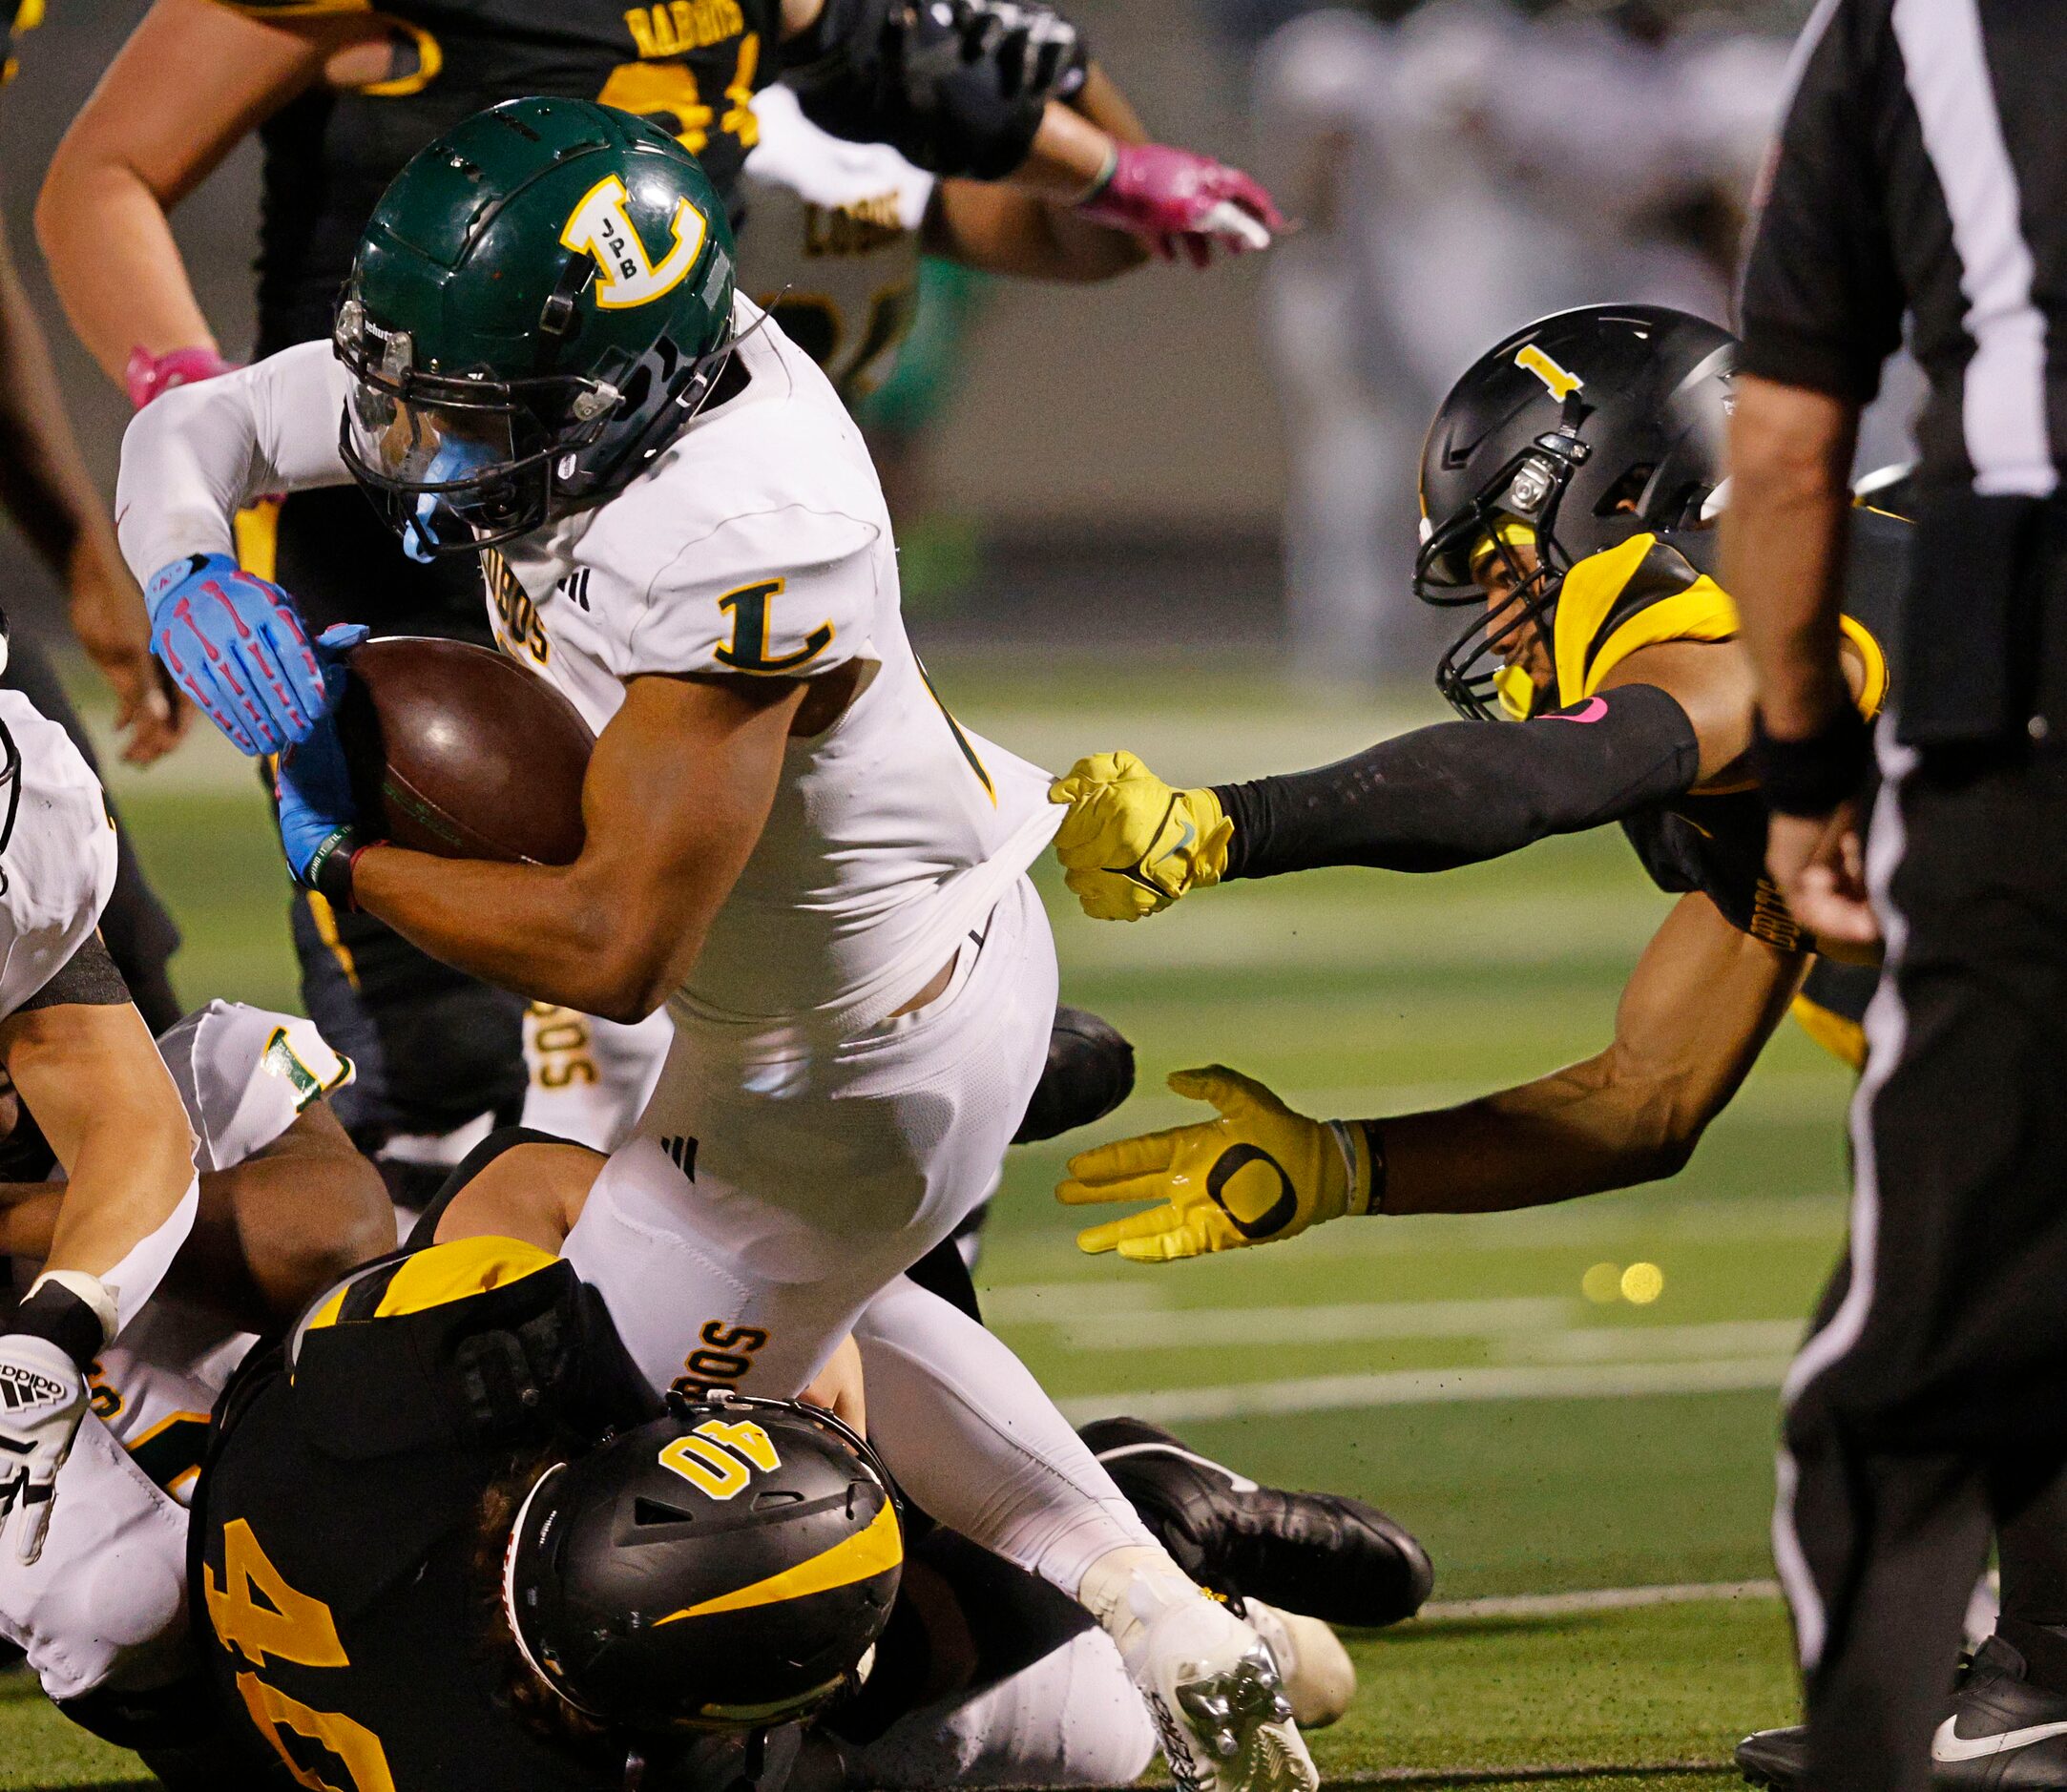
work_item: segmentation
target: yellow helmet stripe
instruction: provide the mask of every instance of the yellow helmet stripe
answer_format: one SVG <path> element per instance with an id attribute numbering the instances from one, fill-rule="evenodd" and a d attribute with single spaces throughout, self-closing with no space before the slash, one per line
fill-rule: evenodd
<path id="1" fill-rule="evenodd" d="M 865 1580 L 897 1566 L 902 1560 L 901 1535 L 893 1506 L 887 1500 L 866 1530 L 802 1563 L 730 1593 L 719 1595 L 657 1620 L 657 1626 L 693 1617 L 752 1608 L 801 1597 Z"/>

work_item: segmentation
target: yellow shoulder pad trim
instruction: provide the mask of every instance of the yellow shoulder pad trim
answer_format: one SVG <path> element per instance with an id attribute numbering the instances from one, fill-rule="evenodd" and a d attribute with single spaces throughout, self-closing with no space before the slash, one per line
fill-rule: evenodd
<path id="1" fill-rule="evenodd" d="M 535 1246 L 516 1240 L 491 1236 L 471 1238 L 430 1246 L 407 1260 L 389 1283 L 374 1312 L 377 1319 L 421 1311 L 498 1288 L 553 1266 L 559 1260 Z"/>
<path id="2" fill-rule="evenodd" d="M 1867 1057 L 1867 1044 L 1862 1026 L 1799 994 L 1792 999 L 1789 1011 L 1795 1020 L 1814 1042 L 1856 1071 L 1864 1071 Z"/>
<path id="3" fill-rule="evenodd" d="M 408 1315 L 492 1290 L 552 1266 L 559 1260 L 529 1243 L 513 1239 L 485 1236 L 435 1244 L 405 1260 L 391 1276 L 373 1313 L 375 1319 Z M 303 1329 L 312 1330 L 337 1325 L 345 1298 L 362 1278 L 355 1275 L 327 1296 Z"/>
<path id="4" fill-rule="evenodd" d="M 1582 697 L 1593 695 L 1616 665 L 1642 647 L 1675 641 L 1717 642 L 1736 636 L 1739 626 L 1735 604 L 1705 573 L 1683 591 L 1660 599 L 1627 619 L 1605 640 L 1588 671 Z"/>
<path id="5" fill-rule="evenodd" d="M 1585 558 L 1568 572 L 1558 596 L 1553 631 L 1559 706 L 1580 701 L 1593 692 L 1585 677 L 1588 649 L 1628 582 L 1657 541 L 1655 534 L 1638 533 L 1618 547 Z"/>
<path id="6" fill-rule="evenodd" d="M 887 1501 L 870 1524 L 863 1531 L 804 1562 L 737 1590 L 701 1602 L 657 1620 L 657 1626 L 694 1617 L 779 1603 L 862 1581 L 898 1566 L 903 1558 L 901 1534 L 892 1503 Z"/>

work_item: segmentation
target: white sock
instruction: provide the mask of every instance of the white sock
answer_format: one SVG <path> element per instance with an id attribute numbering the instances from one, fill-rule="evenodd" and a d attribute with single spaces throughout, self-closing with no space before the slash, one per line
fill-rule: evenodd
<path id="1" fill-rule="evenodd" d="M 902 1486 L 929 1515 L 1075 1597 L 1091 1567 L 1117 1551 L 1131 1550 L 1170 1561 L 1117 1488 L 1015 1356 L 1000 1340 L 947 1302 L 902 1278 L 873 1300 L 853 1331 L 863 1356 L 870 1438 Z"/>

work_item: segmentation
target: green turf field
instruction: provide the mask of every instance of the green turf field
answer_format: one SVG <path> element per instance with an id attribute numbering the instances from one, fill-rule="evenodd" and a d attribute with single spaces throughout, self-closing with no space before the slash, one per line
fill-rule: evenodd
<path id="1" fill-rule="evenodd" d="M 1329 1777 L 1496 1783 L 1510 1778 L 1672 1787 L 1716 1772 L 1745 1729 L 1788 1719 L 1793 1698 L 1784 1618 L 1764 1581 L 1775 1390 L 1797 1328 L 1835 1254 L 1842 1228 L 1844 1072 L 1789 1029 L 1676 1184 L 1528 1216 L 1347 1222 L 1283 1247 L 1156 1270 L 1082 1257 L 1050 1195 L 1064 1151 L 1043 1146 L 1013 1156 L 981 1267 L 992 1319 L 1075 1417 L 1132 1409 L 1266 1479 L 1346 1490 L 1378 1501 L 1422 1534 L 1438 1564 L 1437 1615 L 1395 1633 L 1353 1639 L 1363 1685 L 1351 1718 L 1314 1742 Z M 1347 873 L 1213 891 L 1134 927 L 1088 923 L 1047 878 L 1069 998 L 1103 1011 L 1137 1041 L 1143 1091 L 1100 1137 L 1191 1116 L 1159 1084 L 1168 1070 L 1220 1058 L 1264 1077 L 1308 1112 L 1380 1113 L 1455 1099 L 1588 1052 L 1605 1041 L 1619 983 L 1665 907 L 1617 836 L 1603 835 L 1430 881 Z M 1434 709 L 1363 710 L 1294 698 L 1238 666 L 1187 683 L 1188 705 L 1146 710 L 1090 667 L 949 662 L 933 670 L 965 722 L 1058 769 L 1078 753 L 1126 744 L 1180 782 L 1320 761 Z M 151 776 L 117 781 L 132 830 L 189 935 L 179 969 L 184 992 L 292 1003 L 277 856 L 240 763 L 212 740 Z M 115 1782 L 135 1766 L 70 1728 L 14 1676 L 0 1681 L 0 1789 Z M 1527 1597 L 1610 1589 L 1720 1586 L 1733 1592 L 1658 1604 L 1528 1603 Z M 1624 1299 L 1622 1271 L 1641 1263 L 1662 1274 L 1656 1300 Z"/>

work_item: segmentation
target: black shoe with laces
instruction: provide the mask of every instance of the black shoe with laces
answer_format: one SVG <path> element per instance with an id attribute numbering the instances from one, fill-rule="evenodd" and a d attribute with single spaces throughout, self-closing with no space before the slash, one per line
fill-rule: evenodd
<path id="1" fill-rule="evenodd" d="M 1259 1599 L 1287 1611 L 1339 1624 L 1379 1626 L 1397 1622 L 1417 1611 L 1431 1590 L 1434 1573 L 1426 1551 L 1407 1530 L 1373 1507 L 1343 1495 L 1289 1491 L 1264 1486 L 1191 1450 L 1167 1431 L 1135 1418 L 1116 1418 L 1086 1425 L 1079 1433 L 1164 1547 L 1193 1579 L 1224 1594 Z"/>
<path id="2" fill-rule="evenodd" d="M 1942 1792 L 2067 1792 L 2067 1695 L 2031 1683 L 2021 1653 L 1998 1636 L 1990 1637 L 1973 1656 L 1931 1741 L 1932 1784 Z M 1755 1733 L 1738 1745 L 1735 1758 L 1746 1781 L 1776 1792 L 1802 1792 L 1806 1785 L 1806 1730 L 1795 1727 Z"/>

